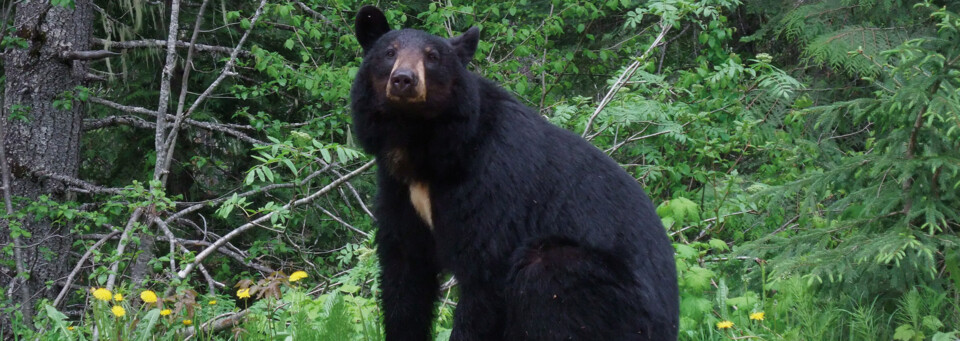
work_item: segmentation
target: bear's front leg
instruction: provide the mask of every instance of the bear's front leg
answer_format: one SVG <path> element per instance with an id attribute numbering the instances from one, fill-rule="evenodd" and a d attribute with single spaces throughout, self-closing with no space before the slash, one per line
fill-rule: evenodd
<path id="1" fill-rule="evenodd" d="M 417 215 L 409 201 L 405 186 L 381 176 L 377 215 L 379 227 L 376 237 L 377 249 L 381 269 L 382 307 L 387 341 L 425 341 L 431 339 L 431 327 L 433 319 L 434 306 L 439 288 L 438 278 L 439 268 L 436 258 L 433 236 L 428 228 Z"/>

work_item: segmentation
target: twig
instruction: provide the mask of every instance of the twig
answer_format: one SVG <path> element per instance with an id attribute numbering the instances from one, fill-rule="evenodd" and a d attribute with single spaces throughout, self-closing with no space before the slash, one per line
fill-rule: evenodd
<path id="1" fill-rule="evenodd" d="M 12 181 L 5 148 L 6 142 L 6 129 L 8 120 L 4 119 L 0 121 L 0 178 L 2 178 L 2 190 L 6 217 L 4 220 L 7 229 L 10 229 L 11 221 L 14 217 L 12 198 Z M 30 300 L 32 296 L 29 286 L 27 284 L 27 272 L 24 262 L 24 258 L 21 250 L 22 243 L 18 235 L 7 232 L 10 235 L 14 245 L 14 251 L 15 265 L 17 273 L 7 289 L 6 297 L 12 297 L 13 292 L 17 286 L 18 278 L 20 283 L 20 288 L 21 304 L 30 304 Z M 12 5 L 12 1 L 8 6 L 3 18 L 5 23 Z M 3 112 L 4 106 L 0 104 L 0 117 L 6 117 Z M 0 40 L 5 34 L 6 30 L 3 30 L 3 34 L 0 34 Z"/>
<path id="2" fill-rule="evenodd" d="M 133 227 L 139 219 L 143 212 L 143 207 L 134 210 L 131 216 L 127 222 L 121 236 L 115 254 L 122 258 L 126 247 L 130 239 Z M 106 289 L 111 290 L 113 289 L 118 271 L 120 261 L 117 258 L 111 265 L 106 285 Z"/>
<path id="3" fill-rule="evenodd" d="M 660 23 L 662 28 L 660 33 L 655 40 L 642 55 L 629 66 L 618 78 L 616 82 L 612 86 L 588 120 L 581 136 L 589 140 L 597 136 L 599 132 L 587 138 L 587 136 L 593 122 L 606 105 L 612 100 L 614 96 L 639 68 L 642 62 L 654 48 L 658 46 L 660 42 L 671 28 L 671 25 L 666 25 L 662 19 Z"/>
<path id="4" fill-rule="evenodd" d="M 831 139 L 837 139 L 846 137 L 858 134 L 868 129 L 872 124 L 872 122 L 868 122 L 868 124 L 861 129 L 857 131 L 850 133 L 842 135 L 834 136 L 828 138 L 828 140 Z"/>
<path id="5" fill-rule="evenodd" d="M 644 131 L 639 132 L 610 148 L 605 152 L 609 155 L 613 153 L 620 148 L 626 144 L 632 142 L 661 135 L 674 132 L 674 131 L 670 130 L 666 130 L 668 131 L 663 131 L 651 134 L 640 136 L 636 136 Z"/>
<path id="6" fill-rule="evenodd" d="M 273 211 L 258 218 L 248 223 L 239 226 L 216 241 L 197 255 L 192 263 L 190 263 L 179 272 L 178 275 L 183 280 L 192 271 L 194 267 L 202 261 L 218 248 L 222 246 L 227 242 L 251 228 L 269 220 L 277 211 Z M 334 189 L 341 184 L 358 175 L 370 168 L 374 165 L 375 161 L 370 161 L 352 172 L 341 177 L 309 196 L 284 205 L 280 210 L 282 211 L 309 203 L 321 196 Z"/>
<path id="7" fill-rule="evenodd" d="M 216 317 L 203 324 L 198 328 L 188 328 L 184 330 L 180 336 L 184 340 L 188 340 L 197 335 L 197 329 L 199 329 L 201 333 L 220 331 L 239 324 L 241 319 L 249 313 L 249 308 L 235 313 L 226 313 Z"/>
<path id="8" fill-rule="evenodd" d="M 370 234 L 355 227 L 344 221 L 340 218 L 331 212 L 327 210 L 321 206 L 315 204 L 315 207 L 322 211 L 324 213 L 329 216 L 342 225 L 355 232 L 362 235 L 367 238 L 369 238 L 372 236 Z"/>
<path id="9" fill-rule="evenodd" d="M 93 252 L 109 240 L 115 237 L 121 233 L 121 231 L 114 231 L 103 237 L 88 249 L 80 259 L 76 263 L 75 267 L 67 277 L 59 294 L 52 303 L 53 307 L 58 308 L 62 302 L 63 299 L 71 287 L 71 285 L 75 277 L 79 272 L 87 258 L 91 256 Z"/>

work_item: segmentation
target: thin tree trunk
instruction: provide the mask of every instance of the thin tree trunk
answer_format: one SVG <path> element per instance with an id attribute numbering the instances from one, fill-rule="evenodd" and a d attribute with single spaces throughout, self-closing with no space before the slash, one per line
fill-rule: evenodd
<path id="1" fill-rule="evenodd" d="M 9 49 L 4 55 L 4 74 L 6 79 L 0 123 L 5 125 L 6 134 L 3 141 L 10 172 L 12 196 L 27 200 L 14 203 L 14 210 L 22 209 L 23 204 L 45 195 L 56 202 L 74 199 L 62 182 L 34 175 L 37 170 L 74 177 L 78 175 L 81 132 L 84 104 L 75 101 L 69 109 L 54 107 L 54 101 L 81 84 L 86 71 L 86 62 L 62 59 L 63 52 L 88 50 L 92 31 L 93 11 L 91 0 L 76 0 L 74 9 L 53 5 L 48 1 L 33 0 L 16 3 L 13 34 L 24 39 L 30 44 L 26 49 Z M 34 304 L 41 298 L 53 299 L 60 289 L 56 283 L 67 275 L 71 269 L 71 263 L 67 258 L 73 240 L 69 227 L 41 217 L 28 216 L 20 222 L 31 237 L 20 237 L 24 269 L 29 275 L 25 286 L 14 287 L 13 291 L 24 290 L 32 294 L 24 301 L 18 293 L 14 295 L 28 324 L 34 313 Z M 4 266 L 11 263 L 6 254 L 0 254 L 0 288 L 20 283 L 12 280 L 12 271 Z M 12 243 L 8 221 L 0 219 L 0 246 Z M 0 315 L 0 325 L 10 325 L 7 314 Z"/>

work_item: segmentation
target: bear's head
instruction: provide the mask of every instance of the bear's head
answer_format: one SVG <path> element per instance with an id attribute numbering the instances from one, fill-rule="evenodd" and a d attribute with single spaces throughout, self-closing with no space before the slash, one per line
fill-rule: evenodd
<path id="1" fill-rule="evenodd" d="M 363 49 L 364 57 L 353 88 L 363 94 L 354 93 L 353 98 L 366 103 L 353 103 L 375 108 L 377 112 L 387 115 L 401 115 L 405 118 L 416 119 L 432 119 L 444 115 L 456 115 L 461 112 L 462 101 L 471 96 L 464 94 L 466 88 L 475 87 L 467 83 L 474 79 L 465 67 L 475 55 L 480 32 L 475 26 L 456 38 L 445 39 L 415 29 L 391 30 L 383 12 L 372 6 L 364 6 L 357 14 L 355 26 L 357 39 Z"/>

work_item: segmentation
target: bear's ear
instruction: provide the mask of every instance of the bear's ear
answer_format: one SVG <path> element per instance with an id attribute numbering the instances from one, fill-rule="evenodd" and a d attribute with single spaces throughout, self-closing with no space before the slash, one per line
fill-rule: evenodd
<path id="1" fill-rule="evenodd" d="M 448 39 L 449 42 L 460 59 L 462 65 L 466 66 L 473 59 L 478 45 L 479 37 L 479 29 L 476 27 L 472 27 L 466 31 L 466 32 L 459 36 Z"/>
<path id="2" fill-rule="evenodd" d="M 384 14 L 376 7 L 367 5 L 361 8 L 358 13 L 355 22 L 356 38 L 366 53 L 382 35 L 390 31 L 390 27 Z"/>

